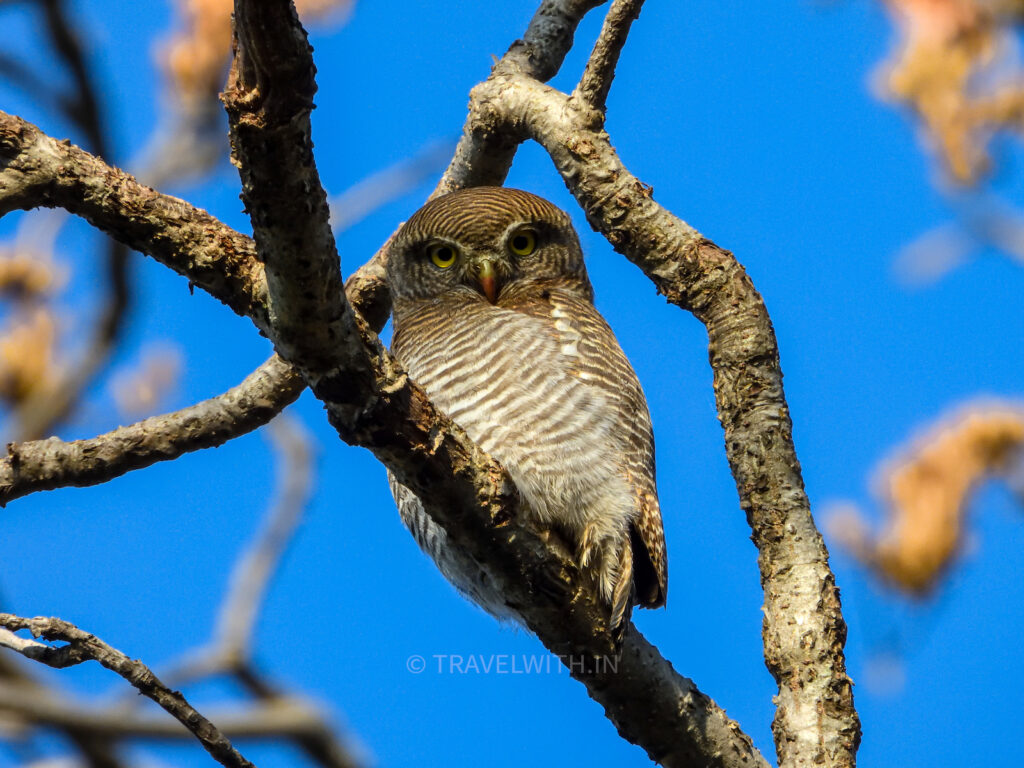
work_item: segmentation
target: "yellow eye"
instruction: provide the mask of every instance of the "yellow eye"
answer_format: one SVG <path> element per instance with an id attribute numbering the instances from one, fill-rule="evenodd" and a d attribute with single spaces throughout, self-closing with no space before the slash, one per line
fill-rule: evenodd
<path id="1" fill-rule="evenodd" d="M 536 234 L 533 230 L 525 229 L 515 232 L 508 241 L 509 249 L 518 256 L 528 256 L 534 252 L 536 248 Z"/>
<path id="2" fill-rule="evenodd" d="M 443 243 L 435 243 L 429 247 L 429 255 L 434 265 L 441 269 L 446 269 L 452 266 L 456 260 L 457 254 L 456 250 L 450 245 Z"/>

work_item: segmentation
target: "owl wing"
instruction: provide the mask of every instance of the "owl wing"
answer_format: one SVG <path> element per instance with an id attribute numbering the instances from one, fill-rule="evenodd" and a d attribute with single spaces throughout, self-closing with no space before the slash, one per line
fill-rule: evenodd
<path id="1" fill-rule="evenodd" d="M 559 333 L 563 354 L 568 357 L 569 372 L 599 391 L 612 405 L 616 414 L 614 431 L 622 446 L 621 467 L 635 500 L 637 517 L 631 532 L 634 577 L 639 605 L 652 608 L 665 605 L 667 591 L 667 562 L 663 528 L 656 487 L 653 432 L 646 400 L 636 375 L 609 326 L 590 301 L 573 293 L 559 290 L 547 290 L 515 307 L 519 311 L 545 319 Z"/>

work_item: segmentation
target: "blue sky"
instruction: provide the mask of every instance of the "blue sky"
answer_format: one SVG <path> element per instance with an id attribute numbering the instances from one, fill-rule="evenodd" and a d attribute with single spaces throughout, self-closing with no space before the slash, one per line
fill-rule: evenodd
<path id="1" fill-rule="evenodd" d="M 969 397 L 1021 395 L 1023 330 L 1019 312 L 1024 276 L 1020 266 L 989 252 L 928 287 L 909 289 L 893 278 L 893 256 L 913 238 L 951 218 L 933 170 L 905 116 L 873 98 L 867 82 L 893 39 L 879 4 L 858 0 L 836 3 L 652 2 L 634 26 L 609 99 L 608 131 L 628 168 L 654 188 L 655 199 L 738 256 L 766 300 L 778 334 L 798 452 L 814 509 L 845 498 L 875 510 L 867 485 L 875 464 L 916 429 Z M 553 665 L 543 674 L 458 673 L 449 656 L 487 658 L 543 654 L 541 645 L 524 631 L 501 626 L 460 598 L 438 575 L 398 522 L 382 468 L 365 452 L 341 445 L 308 393 L 293 409 L 317 437 L 319 482 L 313 503 L 268 598 L 257 632 L 257 659 L 274 677 L 325 703 L 379 765 L 650 764 L 641 750 L 622 741 L 584 690 Z M 156 667 L 206 639 L 234 559 L 255 531 L 274 481 L 267 441 L 257 434 L 92 488 L 37 494 L 4 509 L 0 578 L 5 610 L 66 617 Z M 728 711 L 772 760 L 773 681 L 764 666 L 760 643 L 761 601 L 754 547 L 728 471 L 715 412 L 704 330 L 691 316 L 664 303 L 644 276 L 590 230 L 543 151 L 529 144 L 521 150 L 508 183 L 544 195 L 570 211 L 580 232 L 599 303 L 637 370 L 652 409 L 670 565 L 669 608 L 636 615 L 636 623 L 673 663 Z M 973 505 L 971 546 L 936 597 L 918 606 L 890 596 L 835 546 L 832 554 L 849 630 L 848 660 L 864 730 L 860 764 L 956 766 L 1006 763 L 1021 716 L 1019 635 L 1024 628 L 1023 525 L 1007 491 L 991 488 Z M 313 127 L 320 175 L 332 194 L 434 141 L 458 136 L 470 89 L 527 24 L 535 2 L 363 3 L 343 29 L 313 32 L 319 89 Z M 152 261 L 134 260 L 139 295 L 128 340 L 114 364 L 129 367 L 148 343 L 169 341 L 184 350 L 184 376 L 164 408 L 178 408 L 239 383 L 271 350 L 250 325 Z M 127 165 L 155 126 L 160 99 L 152 47 L 172 23 L 168 4 L 79 0 L 74 6 L 113 117 L 118 164 Z M 390 204 L 337 239 L 348 276 L 427 195 L 427 185 Z M 75 222 L 62 235 L 58 250 L 73 266 L 67 322 L 86 316 L 99 278 L 88 227 Z M 169 189 L 247 233 L 234 171 L 226 165 L 208 183 Z M 0 19 L 13 52 L 53 72 L 26 12 L 4 6 Z M 117 425 L 107 390 L 98 385 L 83 416 L 61 433 L 84 437 Z M 71 129 L 25 96 L 0 84 L 0 105 L 61 137 Z M 123 684 L 103 669 L 83 668 L 51 673 L 82 696 L 119 691 Z M 595 14 L 582 25 L 556 86 L 569 89 L 577 78 L 601 20 Z M 998 146 L 1000 193 L 1019 198 L 1022 153 L 1010 143 Z M 242 743 L 243 753 L 262 765 L 302 765 L 295 752 Z M 150 751 L 174 765 L 210 764 L 192 744 Z M 187 690 L 200 710 L 225 699 L 221 686 Z M 406 669 L 412 654 L 428 661 L 420 675 Z M 14 754 L 0 745 L 0 766 L 14 764 Z"/>

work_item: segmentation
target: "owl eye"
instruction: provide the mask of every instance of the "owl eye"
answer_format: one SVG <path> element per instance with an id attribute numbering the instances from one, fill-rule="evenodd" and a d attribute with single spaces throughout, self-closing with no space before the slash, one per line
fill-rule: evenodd
<path id="1" fill-rule="evenodd" d="M 454 247 L 445 243 L 435 243 L 429 247 L 428 252 L 432 262 L 436 266 L 441 269 L 447 269 L 453 265 L 457 257 L 457 253 Z"/>
<path id="2" fill-rule="evenodd" d="M 536 234 L 533 230 L 527 229 L 516 231 L 508 241 L 509 249 L 518 256 L 528 256 L 534 252 L 536 248 Z"/>

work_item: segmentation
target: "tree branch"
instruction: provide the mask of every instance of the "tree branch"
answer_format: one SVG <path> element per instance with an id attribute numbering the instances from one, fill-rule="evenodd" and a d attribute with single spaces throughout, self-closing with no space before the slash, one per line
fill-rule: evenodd
<path id="1" fill-rule="evenodd" d="M 306 384 L 294 369 L 275 355 L 258 368 L 239 385 L 218 396 L 175 412 L 150 418 L 90 439 L 66 442 L 55 437 L 32 442 L 7 444 L 8 455 L 0 460 L 0 505 L 34 492 L 69 486 L 84 487 L 101 483 L 161 461 L 172 460 L 190 451 L 219 446 L 268 422 L 301 394 Z"/>
<path id="2" fill-rule="evenodd" d="M 236 0 L 234 18 L 235 54 L 226 90 L 221 96 L 229 117 L 233 163 L 238 167 L 242 183 L 242 197 L 251 220 L 257 249 L 264 263 L 275 346 L 283 358 L 300 365 L 314 391 L 321 387 L 334 387 L 338 381 L 320 382 L 323 375 L 342 367 L 349 376 L 367 376 L 369 366 L 342 285 L 339 258 L 330 224 L 330 209 L 314 161 L 309 117 L 316 88 L 311 48 L 290 0 Z"/>
<path id="3" fill-rule="evenodd" d="M 427 503 L 427 511 L 446 529 L 454 545 L 462 547 L 485 568 L 543 643 L 562 658 L 595 660 L 616 653 L 607 632 L 605 609 L 575 580 L 575 564 L 569 555 L 551 550 L 517 518 L 517 493 L 506 473 L 436 409 L 381 346 L 369 329 L 360 325 L 372 374 L 369 378 L 337 371 L 338 390 L 321 387 L 315 391 L 328 407 L 328 416 L 345 441 L 367 447 Z M 22 121 L 0 119 L 0 161 L 7 165 L 0 173 L 0 211 L 13 200 L 25 208 L 37 204 L 60 204 L 114 231 L 123 230 L 137 248 L 186 275 L 240 313 L 246 313 L 275 341 L 275 335 L 265 303 L 261 270 L 247 240 L 179 201 L 161 196 L 77 151 L 47 139 Z M 670 765 L 692 765 L 688 755 L 699 754 L 708 766 L 765 765 L 747 737 L 710 699 L 689 695 L 686 706 L 651 710 L 650 700 L 679 701 L 679 691 L 694 690 L 662 657 L 648 652 L 638 632 L 628 631 L 621 651 L 623 658 L 639 660 L 615 676 L 602 676 L 589 669 L 569 668 L 605 706 L 622 735 Z M 108 184 L 113 188 L 103 196 L 96 193 Z M 68 162 L 52 161 L 55 152 Z M 704 734 L 705 741 L 695 741 L 696 732 Z M 208 241 L 227 246 L 209 248 Z M 160 227 L 161 214 L 169 220 Z"/>
<path id="4" fill-rule="evenodd" d="M 265 279 L 252 240 L 230 229 L 207 213 L 177 198 L 157 192 L 137 182 L 135 178 L 66 141 L 56 141 L 22 119 L 0 111 L 0 216 L 14 210 L 57 206 L 81 217 L 121 242 L 156 259 L 223 302 L 239 315 L 248 316 L 264 333 L 269 327 Z"/>
<path id="5" fill-rule="evenodd" d="M 67 697 L 54 697 L 43 689 L 0 682 L 0 714 L 12 713 L 18 720 L 75 733 L 89 733 L 112 739 L 164 739 L 171 740 L 191 739 L 195 736 L 179 723 L 164 716 L 128 711 L 122 706 L 98 707 L 93 703 L 76 703 Z M 316 758 L 323 765 L 340 768 L 359 765 L 358 761 L 344 750 L 314 707 L 301 698 L 277 697 L 254 703 L 243 708 L 211 711 L 209 720 L 216 723 L 219 731 L 231 740 L 292 740 L 321 755 L 332 755 L 328 759 Z"/>
<path id="6" fill-rule="evenodd" d="M 780 765 L 853 765 L 861 731 L 843 655 L 846 629 L 824 542 L 813 523 L 795 452 L 774 331 L 762 300 L 736 259 L 652 201 L 651 190 L 623 167 L 603 130 L 591 128 L 589 107 L 578 107 L 568 96 L 522 76 L 493 77 L 474 89 L 469 118 L 479 131 L 527 135 L 545 147 L 594 228 L 643 270 L 670 302 L 693 312 L 708 329 L 710 359 L 728 459 L 757 545 L 765 600 L 764 638 L 766 663 L 779 685 L 778 708 L 773 728 Z"/>
<path id="7" fill-rule="evenodd" d="M 310 147 L 308 116 L 312 93 L 312 63 L 302 30 L 287 0 L 236 0 L 237 54 L 232 82 L 224 98 L 232 125 L 235 162 L 239 165 L 259 250 L 267 267 L 272 305 L 276 289 L 287 300 L 271 312 L 273 341 L 291 334 L 282 306 L 307 318 L 339 318 L 330 342 L 340 357 L 322 361 L 322 349 L 305 361 L 306 347 L 285 346 L 327 408 L 331 422 L 345 441 L 367 447 L 425 502 L 429 513 L 444 526 L 455 546 L 463 546 L 491 576 L 546 646 L 563 658 L 589 661 L 573 674 L 589 685 L 623 733 L 674 765 L 684 765 L 697 753 L 711 759 L 723 749 L 709 749 L 695 737 L 700 731 L 673 707 L 650 716 L 648 685 L 655 682 L 677 694 L 679 689 L 694 690 L 665 662 L 632 666 L 632 673 L 644 673 L 645 684 L 630 685 L 600 675 L 597 660 L 617 652 L 608 634 L 605 608 L 577 584 L 574 560 L 562 553 L 557 561 L 537 535 L 517 520 L 518 494 L 505 471 L 471 442 L 460 428 L 448 421 L 409 379 L 359 317 L 364 347 L 347 353 L 352 338 L 343 335 L 346 319 L 331 302 L 304 292 L 308 279 L 339 268 L 333 246 L 316 248 L 317 236 L 326 243 L 323 197 L 310 153 L 294 168 L 277 169 L 273 184 L 255 182 L 289 146 Z M 560 25 L 552 22 L 565 5 L 579 12 L 585 3 L 545 3 L 528 30 L 526 48 L 515 45 L 506 60 L 507 66 L 532 71 L 539 60 L 559 61 L 570 44 L 577 16 Z M 736 738 L 736 728 L 706 696 L 702 715 L 720 725 L 715 734 L 727 736 L 734 748 L 721 764 L 753 764 L 759 758 L 746 737 Z M 289 256 L 273 250 L 273 243 L 313 242 L 313 250 L 292 257 L 306 259 L 295 268 L 287 267 Z M 282 189 L 290 190 L 292 216 L 265 223 Z M 555 57 L 530 58 L 549 39 L 566 47 Z M 269 278 L 273 260 L 281 259 L 278 289 Z M 641 657 L 634 644 L 623 648 L 624 659 Z M 541 594 L 560 591 L 561 599 L 543 601 Z M 632 719 L 623 714 L 645 711 L 648 717 Z M 341 367 L 318 379 L 331 363 Z M 301 87 L 288 89 L 295 78 Z M 363 359 L 372 367 L 364 372 Z"/>
<path id="8" fill-rule="evenodd" d="M 73 410 L 84 391 L 108 363 L 112 352 L 120 339 L 131 300 L 131 289 L 128 269 L 129 249 L 115 238 L 105 242 L 106 274 L 108 293 L 95 321 L 87 348 L 82 356 L 61 371 L 56 388 L 32 397 L 19 408 L 16 414 L 20 439 L 35 439 L 45 436 Z M 66 115 L 85 135 L 89 149 L 101 157 L 110 158 L 110 147 L 103 121 L 96 84 L 87 63 L 85 53 L 71 21 L 64 0 L 41 0 L 41 6 L 52 45 L 70 73 L 75 86 L 60 100 Z"/>
<path id="9" fill-rule="evenodd" d="M 516 40 L 492 70 L 492 75 L 518 73 L 546 82 L 556 75 L 573 43 L 576 29 L 585 14 L 605 0 L 543 0 L 530 22 L 522 39 Z M 436 196 L 468 186 L 502 185 L 522 138 L 505 133 L 481 131 L 474 121 L 467 119 L 452 161 L 432 196 Z"/>
<path id="10" fill-rule="evenodd" d="M 613 0 L 605 19 L 600 33 L 580 81 L 573 94 L 597 112 L 603 113 L 617 63 L 632 23 L 639 16 L 644 0 Z"/>
<path id="11" fill-rule="evenodd" d="M 258 536 L 234 567 L 230 581 L 230 587 L 220 609 L 212 650 L 229 667 L 247 663 L 251 655 L 250 647 L 257 618 L 265 598 L 268 585 L 305 512 L 314 488 L 313 451 L 312 438 L 298 420 L 284 415 L 269 423 L 268 432 L 278 457 L 276 498 Z"/>
<path id="12" fill-rule="evenodd" d="M 221 764 L 230 768 L 253 768 L 252 764 L 237 752 L 226 737 L 211 723 L 191 706 L 180 693 L 169 690 L 143 663 L 131 659 L 92 635 L 61 619 L 41 617 L 28 619 L 0 612 L 0 626 L 12 631 L 27 629 L 36 637 L 67 642 L 66 646 L 54 647 L 35 642 L 11 642 L 8 633 L 0 635 L 0 644 L 13 649 L 26 657 L 55 668 L 64 668 L 93 659 L 122 677 L 168 712 L 193 733 L 207 751 Z"/>

